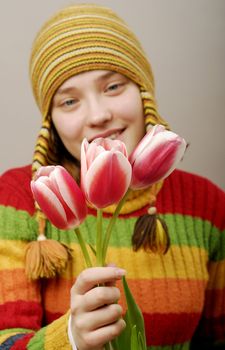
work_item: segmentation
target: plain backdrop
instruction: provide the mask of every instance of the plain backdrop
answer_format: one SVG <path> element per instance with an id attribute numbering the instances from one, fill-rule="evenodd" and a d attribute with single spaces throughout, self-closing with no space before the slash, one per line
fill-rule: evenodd
<path id="1" fill-rule="evenodd" d="M 199 174 L 207 177 L 220 186 L 225 188 L 225 76 L 225 0 L 138 0 L 126 1 L 119 0 L 105 1 L 95 0 L 94 3 L 102 4 L 110 7 L 123 17 L 139 38 L 150 60 L 156 80 L 156 95 L 160 113 L 170 124 L 172 129 L 184 137 L 191 144 L 179 168 Z M 40 0 L 0 1 L 0 70 L 1 104 L 0 108 L 1 116 L 0 139 L 0 173 L 11 167 L 24 165 L 31 162 L 36 136 L 40 127 L 41 115 L 35 104 L 31 91 L 28 73 L 28 63 L 31 46 L 35 35 L 45 20 L 57 10 L 65 5 L 79 2 L 80 1 Z"/>

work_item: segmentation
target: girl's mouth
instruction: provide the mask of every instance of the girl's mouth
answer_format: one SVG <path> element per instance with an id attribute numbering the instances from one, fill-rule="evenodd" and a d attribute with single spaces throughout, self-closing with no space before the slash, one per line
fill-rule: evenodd
<path id="1" fill-rule="evenodd" d="M 111 134 L 111 135 L 107 137 L 110 138 L 111 140 L 115 140 L 118 139 L 118 138 L 124 130 Z"/>
<path id="2" fill-rule="evenodd" d="M 120 135 L 125 131 L 125 128 L 121 129 L 114 129 L 108 130 L 104 132 L 100 133 L 96 135 L 92 138 L 89 139 L 89 142 L 91 142 L 96 139 L 99 138 L 110 138 L 112 140 L 120 139 Z"/>

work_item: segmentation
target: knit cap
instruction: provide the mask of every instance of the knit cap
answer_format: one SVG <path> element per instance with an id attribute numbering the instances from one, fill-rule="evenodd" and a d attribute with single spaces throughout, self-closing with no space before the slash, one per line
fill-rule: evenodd
<path id="1" fill-rule="evenodd" d="M 162 124 L 168 127 L 167 123 L 161 118 L 158 112 L 155 99 L 154 79 L 150 64 L 140 43 L 124 21 L 109 8 L 94 4 L 80 4 L 66 7 L 60 10 L 45 23 L 38 33 L 33 44 L 30 61 L 30 76 L 34 97 L 42 115 L 42 125 L 38 136 L 33 158 L 32 169 L 33 175 L 41 165 L 58 164 L 58 156 L 50 142 L 50 131 L 52 127 L 51 116 L 51 105 L 54 95 L 59 87 L 69 78 L 80 73 L 92 70 L 105 70 L 114 71 L 124 75 L 139 86 L 142 100 L 146 127 L 149 125 Z M 39 238 L 44 236 L 44 222 L 39 214 Z M 39 266 L 33 267 L 28 263 L 30 270 L 34 269 L 38 270 Z M 49 278 L 38 271 L 35 276 L 39 274 Z"/>
<path id="2" fill-rule="evenodd" d="M 49 130 L 51 126 L 51 104 L 53 96 L 62 83 L 69 78 L 80 73 L 91 70 L 108 70 L 117 72 L 126 76 L 140 86 L 146 124 L 162 124 L 168 126 L 158 113 L 155 99 L 154 80 L 151 67 L 140 43 L 136 37 L 130 30 L 124 21 L 116 14 L 111 9 L 93 4 L 80 4 L 67 7 L 62 9 L 46 22 L 39 32 L 33 44 L 30 62 L 30 77 L 34 96 L 42 115 L 42 126 L 38 138 L 34 154 L 33 171 L 35 172 L 40 165 L 45 165 L 50 163 L 57 164 L 57 156 L 49 146 Z"/>

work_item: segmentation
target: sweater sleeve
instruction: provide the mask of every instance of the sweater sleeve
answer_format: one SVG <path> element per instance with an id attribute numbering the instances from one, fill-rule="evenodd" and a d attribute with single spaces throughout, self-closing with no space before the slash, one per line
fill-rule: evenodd
<path id="1" fill-rule="evenodd" d="M 205 208 L 207 207 L 206 211 L 211 212 L 211 219 L 209 214 L 211 231 L 209 237 L 205 242 L 208 253 L 208 270 L 209 278 L 205 293 L 205 299 L 203 313 L 197 330 L 193 340 L 191 349 L 197 349 L 201 348 L 208 349 L 221 349 L 225 347 L 225 193 L 211 182 L 206 182 Z"/>
<path id="2" fill-rule="evenodd" d="M 34 209 L 34 204 L 30 189 L 30 168 L 26 167 L 9 171 L 2 175 L 0 179 L 0 282 L 0 349 L 9 350 L 23 350 L 27 349 L 31 350 L 38 349 L 52 350 L 63 349 L 67 350 L 71 349 L 68 337 L 68 327 L 69 311 L 48 325 L 43 328 L 44 311 L 41 288 L 41 281 L 29 281 L 25 274 L 25 267 L 24 263 L 26 247 L 30 240 L 36 239 L 37 233 L 37 225 L 33 217 Z"/>

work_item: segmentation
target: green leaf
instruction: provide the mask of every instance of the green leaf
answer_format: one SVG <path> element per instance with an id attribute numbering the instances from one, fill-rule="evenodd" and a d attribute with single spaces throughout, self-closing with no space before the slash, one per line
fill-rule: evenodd
<path id="1" fill-rule="evenodd" d="M 122 280 L 123 282 L 123 286 L 125 294 L 127 306 L 127 327 L 128 329 L 129 327 L 131 336 L 132 336 L 132 331 L 134 326 L 136 326 L 136 331 L 139 336 L 140 333 L 140 336 L 143 342 L 143 350 L 147 350 L 146 340 L 145 333 L 144 321 L 142 313 L 140 309 L 136 303 L 134 298 L 129 288 L 125 277 L 123 277 Z M 127 333 L 129 333 L 129 330 L 127 330 Z"/>
<path id="2" fill-rule="evenodd" d="M 93 254 L 96 256 L 96 251 L 93 245 L 89 243 L 88 244 Z"/>
<path id="3" fill-rule="evenodd" d="M 139 347 L 138 340 L 137 329 L 136 325 L 134 326 L 133 326 L 131 334 L 131 345 L 130 350 L 142 350 Z"/>
<path id="4" fill-rule="evenodd" d="M 122 333 L 115 339 L 112 341 L 113 347 L 114 345 L 115 350 L 121 350 L 125 349 L 129 350 L 131 345 L 131 329 L 128 325 L 128 319 L 127 312 L 124 317 L 125 323 L 126 321 L 126 326 Z"/>
<path id="5" fill-rule="evenodd" d="M 146 348 L 146 341 L 144 341 L 143 336 L 140 331 L 138 334 L 138 341 L 140 350 L 145 350 Z"/>
<path id="6" fill-rule="evenodd" d="M 122 349 L 119 347 L 119 343 L 118 338 L 115 338 L 115 339 L 111 341 L 112 347 L 113 345 L 113 350 L 118 350 Z"/>
<path id="7" fill-rule="evenodd" d="M 127 311 L 124 317 L 126 323 L 126 327 L 123 331 L 117 338 L 112 341 L 113 349 L 116 350 L 147 350 L 145 334 L 144 321 L 142 313 L 135 301 L 130 290 L 126 281 L 125 277 L 123 277 L 123 285 L 126 298 L 127 306 Z"/>

